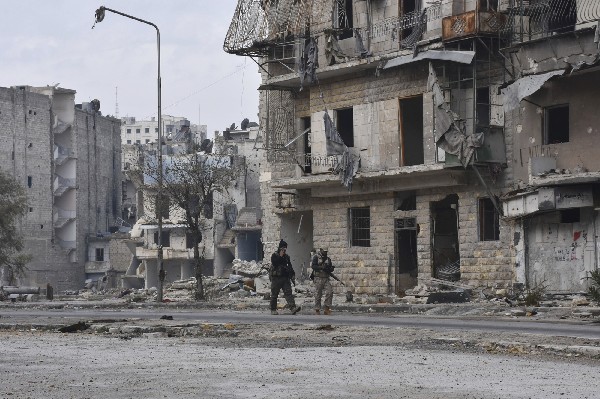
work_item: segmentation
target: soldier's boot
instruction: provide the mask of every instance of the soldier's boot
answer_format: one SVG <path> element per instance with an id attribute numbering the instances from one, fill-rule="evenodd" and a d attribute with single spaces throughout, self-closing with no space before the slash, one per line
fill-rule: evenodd
<path id="1" fill-rule="evenodd" d="M 315 313 L 316 315 L 320 315 L 321 313 L 320 314 L 320 309 L 315 309 Z"/>
<path id="2" fill-rule="evenodd" d="M 329 307 L 325 307 L 324 311 L 324 315 L 331 315 L 332 312 L 330 308 Z"/>
<path id="3" fill-rule="evenodd" d="M 271 315 L 278 315 L 279 314 L 277 310 L 271 310 Z"/>

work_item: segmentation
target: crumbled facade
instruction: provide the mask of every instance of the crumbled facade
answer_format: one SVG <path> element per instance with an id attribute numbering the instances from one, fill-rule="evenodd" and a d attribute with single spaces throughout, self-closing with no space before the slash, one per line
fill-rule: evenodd
<path id="1" fill-rule="evenodd" d="M 32 260 L 27 266 L 27 276 L 20 284 L 43 286 L 50 284 L 58 291 L 80 289 L 88 275 L 87 263 L 91 260 L 89 253 L 89 238 L 108 232 L 115 226 L 121 210 L 120 120 L 100 115 L 98 101 L 75 105 L 75 91 L 54 87 L 39 87 L 19 86 L 10 88 L 0 88 L 0 140 L 3 144 L 0 149 L 0 167 L 22 183 L 27 193 L 28 211 L 21 223 L 21 230 L 25 238 L 25 253 L 32 255 Z"/>
<path id="2" fill-rule="evenodd" d="M 600 16 L 597 3 L 586 0 L 563 0 L 547 4 L 543 1 L 313 0 L 266 2 L 255 0 L 240 0 L 223 46 L 226 52 L 255 58 L 261 67 L 260 122 L 266 156 L 260 175 L 263 212 L 262 238 L 268 253 L 282 237 L 289 243 L 288 251 L 298 274 L 306 269 L 312 248 L 327 247 L 338 274 L 355 293 L 383 294 L 398 293 L 430 279 L 447 279 L 474 286 L 507 286 L 520 281 L 531 286 L 562 270 L 549 268 L 546 257 L 562 257 L 559 246 L 537 245 L 542 226 L 527 230 L 532 224 L 568 230 L 551 211 L 536 215 L 508 211 L 506 202 L 531 186 L 574 184 L 577 180 L 541 183 L 530 171 L 532 153 L 551 154 L 550 144 L 541 143 L 541 114 L 558 101 L 581 101 L 580 106 L 569 108 L 581 114 L 581 123 L 571 117 L 572 142 L 551 145 L 559 147 L 556 167 L 573 170 L 578 165 L 571 149 L 590 159 L 582 162 L 587 170 L 597 170 L 590 145 L 595 136 L 594 117 L 585 109 L 594 107 L 593 81 L 597 72 L 584 71 L 597 62 L 598 47 L 594 41 L 595 23 Z M 569 77 L 554 77 L 557 90 L 545 86 L 530 93 L 511 85 L 523 77 L 560 69 L 574 71 Z M 597 268 L 595 229 L 592 221 L 584 226 L 571 225 L 572 238 L 585 236 L 589 268 Z M 571 201 L 569 207 L 584 205 L 580 220 L 597 220 L 594 176 L 580 176 L 588 181 L 587 202 Z M 553 282 L 549 290 L 580 291 L 585 285 L 562 286 Z M 524 100 L 523 93 L 541 97 L 535 106 Z M 506 112 L 509 95 L 517 98 L 517 108 Z M 578 87 L 589 94 L 576 100 Z M 553 190 L 555 198 L 572 195 Z M 564 55 L 556 54 L 557 46 L 563 48 Z"/>

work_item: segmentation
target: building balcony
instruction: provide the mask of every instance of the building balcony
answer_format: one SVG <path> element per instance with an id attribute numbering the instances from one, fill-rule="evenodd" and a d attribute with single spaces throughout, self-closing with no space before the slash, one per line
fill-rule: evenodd
<path id="1" fill-rule="evenodd" d="M 291 179 L 281 179 L 272 181 L 272 187 L 287 190 L 310 190 L 313 197 L 334 197 L 342 195 L 356 195 L 389 192 L 441 187 L 463 186 L 467 184 L 467 171 L 458 169 L 447 169 L 443 163 L 401 167 L 394 169 L 378 171 L 360 172 L 353 179 L 352 192 L 343 186 L 338 175 L 332 174 L 309 175 Z"/>
<path id="2" fill-rule="evenodd" d="M 54 194 L 56 196 L 60 196 L 68 190 L 77 188 L 76 179 L 72 178 L 65 178 L 61 176 L 56 176 L 53 186 Z"/>
<path id="3" fill-rule="evenodd" d="M 595 25 L 600 18 L 600 2 L 593 0 L 505 0 L 500 3 L 499 11 L 505 18 L 505 22 L 499 32 L 510 41 L 510 45 L 546 38 L 558 34 L 572 32 Z"/>
<path id="4" fill-rule="evenodd" d="M 76 218 L 76 211 L 69 211 L 57 208 L 55 208 L 53 214 L 53 223 L 54 227 L 58 229 L 64 227 L 68 223 Z"/>
<path id="5" fill-rule="evenodd" d="M 448 41 L 478 36 L 489 35 L 497 35 L 506 23 L 506 16 L 497 12 L 483 11 L 474 11 L 476 10 L 460 14 L 443 18 L 442 23 L 442 41 Z"/>
<path id="6" fill-rule="evenodd" d="M 55 144 L 54 147 L 54 160 L 56 165 L 61 165 L 67 160 L 71 158 L 74 158 L 74 153 L 72 149 L 68 148 Z"/>

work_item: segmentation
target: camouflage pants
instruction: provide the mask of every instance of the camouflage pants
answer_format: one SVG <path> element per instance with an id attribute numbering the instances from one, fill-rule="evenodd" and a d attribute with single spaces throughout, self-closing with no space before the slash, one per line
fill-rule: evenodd
<path id="1" fill-rule="evenodd" d="M 324 304 L 326 308 L 330 308 L 332 304 L 333 290 L 329 277 L 317 277 L 315 276 L 313 280 L 315 285 L 315 309 L 320 311 L 323 292 L 325 293 L 325 297 Z"/>

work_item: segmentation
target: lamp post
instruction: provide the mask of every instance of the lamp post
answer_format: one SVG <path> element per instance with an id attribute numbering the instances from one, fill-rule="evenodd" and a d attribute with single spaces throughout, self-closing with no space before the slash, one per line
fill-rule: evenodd
<path id="1" fill-rule="evenodd" d="M 158 66 L 157 75 L 158 101 L 158 184 L 156 205 L 156 211 L 158 222 L 158 261 L 159 283 L 157 302 L 163 302 L 163 288 L 165 277 L 165 272 L 163 262 L 162 236 L 163 218 L 162 214 L 163 206 L 162 194 L 163 178 L 162 140 L 161 85 L 160 62 L 160 31 L 154 23 L 102 6 L 95 11 L 95 23 L 102 22 L 105 16 L 106 11 L 114 13 L 143 23 L 151 26 L 156 29 L 157 37 Z"/>

